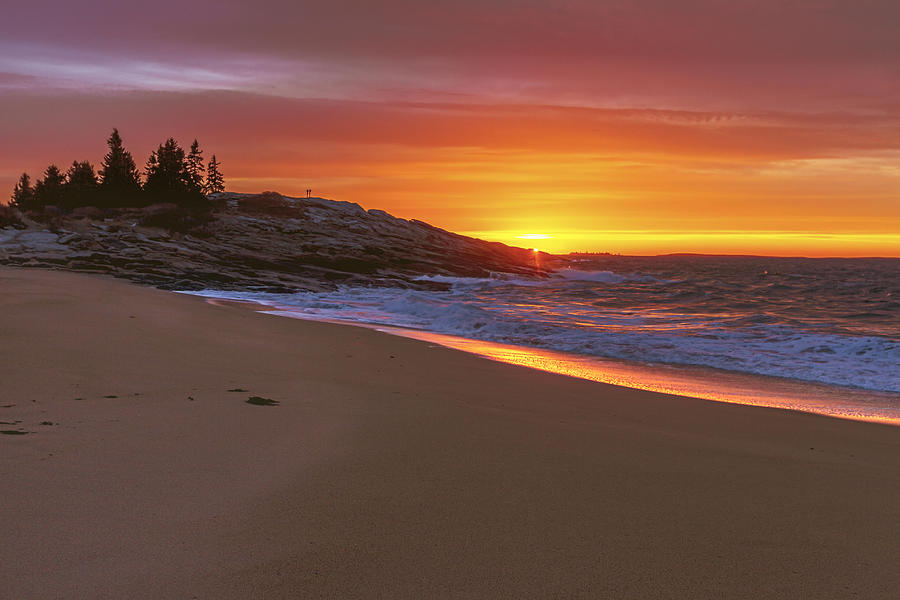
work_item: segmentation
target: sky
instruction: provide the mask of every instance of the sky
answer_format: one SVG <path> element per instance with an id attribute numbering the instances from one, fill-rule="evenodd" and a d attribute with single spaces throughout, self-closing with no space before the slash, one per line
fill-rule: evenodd
<path id="1" fill-rule="evenodd" d="M 109 131 L 116 126 L 139 164 L 169 135 L 188 145 L 196 137 L 207 156 L 216 153 L 230 192 L 270 191 L 350 201 L 466 234 L 549 251 L 590 251 L 638 254 L 685 252 L 837 256 L 900 256 L 900 4 L 894 0 L 609 0 L 301 1 L 156 0 L 152 5 L 109 0 L 7 0 L 0 26 L 0 190 L 10 190 L 23 170 L 36 177 L 51 162 L 64 166 L 77 159 L 100 163 Z"/>

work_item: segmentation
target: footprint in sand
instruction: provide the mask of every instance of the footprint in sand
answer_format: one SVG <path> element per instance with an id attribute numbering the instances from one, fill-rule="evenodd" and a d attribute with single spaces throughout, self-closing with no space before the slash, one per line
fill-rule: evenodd
<path id="1" fill-rule="evenodd" d="M 257 396 L 250 396 L 246 402 L 246 403 L 254 405 L 263 406 L 273 406 L 280 405 L 278 401 L 270 399 Z"/>

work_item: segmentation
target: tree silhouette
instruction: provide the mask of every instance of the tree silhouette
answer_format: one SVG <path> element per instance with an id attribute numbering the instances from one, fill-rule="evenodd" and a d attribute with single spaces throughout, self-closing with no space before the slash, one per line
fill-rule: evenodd
<path id="1" fill-rule="evenodd" d="M 34 190 L 34 204 L 33 208 L 39 209 L 47 206 L 60 206 L 62 202 L 63 187 L 65 182 L 64 176 L 56 165 L 52 164 L 46 168 L 43 178 L 37 181 Z"/>
<path id="2" fill-rule="evenodd" d="M 13 189 L 10 204 L 22 210 L 40 210 L 50 205 L 66 210 L 83 206 L 94 206 L 106 208 L 123 208 L 140 207 L 153 202 L 174 203 L 198 214 L 213 209 L 204 193 L 224 191 L 224 182 L 215 155 L 208 164 L 209 175 L 204 182 L 205 167 L 198 141 L 194 140 L 187 155 L 174 138 L 169 138 L 150 154 L 145 167 L 146 183 L 141 187 L 141 177 L 131 153 L 125 149 L 118 129 L 114 128 L 107 140 L 108 151 L 104 157 L 99 172 L 95 172 L 93 165 L 87 161 L 74 161 L 64 176 L 56 165 L 50 165 L 32 187 L 31 180 L 27 173 L 23 173 Z"/>
<path id="3" fill-rule="evenodd" d="M 149 156 L 145 174 L 146 180 L 144 189 L 154 200 L 171 199 L 184 194 L 189 189 L 187 169 L 184 151 L 173 138 L 170 138 Z"/>
<path id="4" fill-rule="evenodd" d="M 18 208 L 21 210 L 27 210 L 33 208 L 34 200 L 34 190 L 31 184 L 30 176 L 23 172 L 14 188 L 11 198 L 10 205 Z"/>
<path id="5" fill-rule="evenodd" d="M 206 204 L 206 198 L 201 191 L 192 187 L 184 150 L 179 145 L 173 138 L 169 138 L 151 154 L 147 164 L 144 190 L 151 202 L 171 202 L 184 205 L 199 206 Z"/>
<path id="6" fill-rule="evenodd" d="M 95 204 L 98 196 L 99 183 L 92 164 L 86 161 L 82 162 L 74 161 L 72 165 L 67 172 L 62 197 L 63 201 L 62 205 L 66 208 L 73 208 Z"/>
<path id="7" fill-rule="evenodd" d="M 191 190 L 196 192 L 203 193 L 204 184 L 203 182 L 205 169 L 203 162 L 202 151 L 199 147 L 198 141 L 195 139 L 192 144 L 186 159 L 186 167 L 188 178 L 188 183 Z"/>
<path id="8" fill-rule="evenodd" d="M 117 129 L 115 127 L 107 141 L 109 151 L 105 156 L 99 172 L 101 180 L 100 188 L 102 192 L 104 203 L 108 206 L 132 206 L 140 203 L 139 199 L 141 188 L 139 175 L 132 154 L 124 148 L 122 140 Z"/>
<path id="9" fill-rule="evenodd" d="M 152 151 L 148 157 L 143 172 L 145 182 L 143 186 L 143 190 L 145 194 L 149 194 L 148 185 L 149 177 L 150 173 L 154 173 L 158 171 L 159 168 L 157 155 L 157 151 Z M 152 185 L 149 187 L 152 189 Z"/>
<path id="10" fill-rule="evenodd" d="M 212 155 L 207 167 L 207 179 L 205 189 L 206 194 L 224 192 L 224 178 L 219 169 L 220 163 L 216 160 L 216 156 Z"/>

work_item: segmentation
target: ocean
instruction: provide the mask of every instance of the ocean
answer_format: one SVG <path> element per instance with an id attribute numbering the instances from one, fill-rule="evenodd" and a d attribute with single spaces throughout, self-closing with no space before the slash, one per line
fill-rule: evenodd
<path id="1" fill-rule="evenodd" d="M 697 256 L 627 257 L 598 255 L 572 260 L 543 279 L 525 279 L 497 272 L 488 278 L 421 277 L 448 285 L 445 291 L 350 287 L 324 293 L 270 294 L 205 290 L 198 295 L 259 302 L 269 307 L 269 312 L 291 317 L 365 324 L 498 358 L 509 353 L 545 357 L 518 363 L 583 376 L 559 364 L 581 365 L 582 370 L 619 372 L 617 377 L 586 376 L 601 381 L 624 384 L 648 389 L 873 420 L 900 421 L 900 259 L 825 259 Z"/>

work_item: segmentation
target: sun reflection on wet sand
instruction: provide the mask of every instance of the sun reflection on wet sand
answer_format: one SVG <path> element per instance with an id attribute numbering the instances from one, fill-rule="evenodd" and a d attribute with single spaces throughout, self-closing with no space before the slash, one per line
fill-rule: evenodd
<path id="1" fill-rule="evenodd" d="M 723 402 L 795 410 L 841 418 L 900 425 L 900 395 L 849 388 L 839 388 L 772 377 L 757 376 L 696 367 L 640 364 L 483 341 L 402 328 L 376 326 L 378 331 L 429 342 L 471 353 L 501 362 L 608 384 L 656 392 Z"/>
<path id="2" fill-rule="evenodd" d="M 207 303 L 237 305 L 268 314 L 300 319 L 363 327 L 389 334 L 423 341 L 477 355 L 500 362 L 617 386 L 721 402 L 793 410 L 839 418 L 900 426 L 900 394 L 873 391 L 856 388 L 830 386 L 781 378 L 746 374 L 693 366 L 637 363 L 478 340 L 412 329 L 333 319 L 313 318 L 309 315 L 254 302 L 205 298 Z"/>

